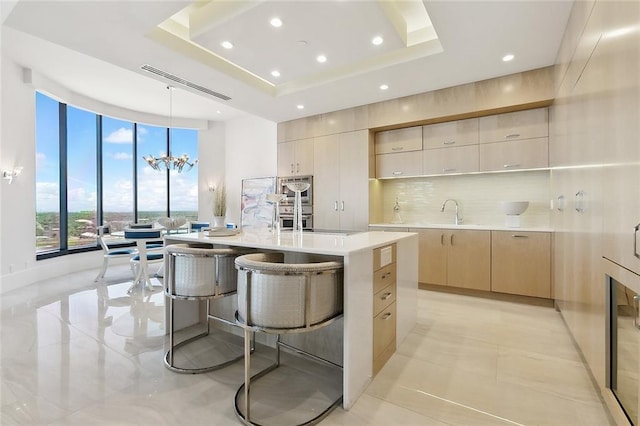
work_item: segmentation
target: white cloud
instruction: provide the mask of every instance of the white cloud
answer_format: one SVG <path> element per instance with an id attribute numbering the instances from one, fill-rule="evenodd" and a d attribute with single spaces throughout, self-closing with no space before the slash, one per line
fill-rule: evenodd
<path id="1" fill-rule="evenodd" d="M 45 166 L 47 159 L 45 154 L 40 152 L 37 152 L 36 155 L 36 169 L 39 169 Z"/>
<path id="2" fill-rule="evenodd" d="M 112 158 L 116 160 L 130 160 L 134 157 L 131 153 L 123 152 L 117 152 L 115 153 L 108 153 L 107 155 Z"/>
<path id="3" fill-rule="evenodd" d="M 36 210 L 42 212 L 59 211 L 59 196 L 58 183 L 52 182 L 36 182 Z"/>
<path id="4" fill-rule="evenodd" d="M 104 140 L 105 142 L 117 144 L 131 144 L 133 141 L 133 134 L 132 129 L 120 128 L 108 135 Z"/>

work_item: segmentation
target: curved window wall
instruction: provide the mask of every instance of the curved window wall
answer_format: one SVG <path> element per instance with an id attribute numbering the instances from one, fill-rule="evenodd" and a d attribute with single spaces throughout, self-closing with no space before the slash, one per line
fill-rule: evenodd
<path id="1" fill-rule="evenodd" d="M 188 154 L 191 159 L 197 158 L 198 131 L 190 129 L 171 129 L 126 121 L 93 113 L 61 103 L 36 91 L 36 255 L 40 259 L 97 248 L 96 233 L 97 226 L 108 223 L 115 232 L 133 222 L 154 221 L 163 216 L 185 216 L 191 220 L 197 219 L 198 207 L 197 172 L 154 171 L 141 157 L 150 154 L 156 156 L 169 152 L 175 155 Z"/>

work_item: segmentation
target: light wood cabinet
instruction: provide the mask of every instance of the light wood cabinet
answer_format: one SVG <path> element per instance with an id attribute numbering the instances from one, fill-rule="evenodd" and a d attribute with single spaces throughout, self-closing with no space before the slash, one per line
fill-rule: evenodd
<path id="1" fill-rule="evenodd" d="M 492 242 L 491 246 L 492 268 L 491 290 L 497 292 L 547 298 L 551 298 L 551 233 L 539 232 L 522 232 L 515 230 L 513 231 L 492 231 Z"/>
<path id="2" fill-rule="evenodd" d="M 548 137 L 520 140 L 482 144 L 479 146 L 479 166 L 481 171 L 516 170 L 521 169 L 544 168 L 548 167 Z"/>
<path id="3" fill-rule="evenodd" d="M 548 137 L 548 112 L 547 108 L 535 109 L 480 117 L 479 122 L 479 139 L 480 143 L 486 143 L 526 139 Z"/>
<path id="4" fill-rule="evenodd" d="M 368 151 L 369 138 L 367 130 L 343 133 L 315 138 L 313 154 L 314 160 L 314 227 L 321 229 L 361 230 L 366 230 L 369 222 Z"/>
<path id="5" fill-rule="evenodd" d="M 314 163 L 313 159 L 314 149 L 314 138 L 309 138 L 300 140 L 279 143 L 277 147 L 277 172 L 278 176 L 309 175 L 314 175 Z"/>
<path id="6" fill-rule="evenodd" d="M 423 126 L 423 150 L 459 146 L 478 144 L 479 138 L 479 122 L 477 118 L 454 121 Z"/>
<path id="7" fill-rule="evenodd" d="M 462 146 L 449 148 L 431 149 L 423 151 L 423 173 L 426 175 L 438 174 L 479 172 L 479 149 L 478 145 Z"/>
<path id="8" fill-rule="evenodd" d="M 423 149 L 423 141 L 422 126 L 417 126 L 380 132 L 375 135 L 375 154 L 381 154 L 396 153 L 410 151 L 419 151 Z"/>
<path id="9" fill-rule="evenodd" d="M 373 254 L 374 281 L 373 286 L 373 346 L 372 350 L 373 360 L 373 375 L 377 374 L 395 351 L 396 345 L 396 327 L 397 323 L 396 314 L 396 244 L 374 249 Z"/>
<path id="10" fill-rule="evenodd" d="M 416 231 L 419 235 L 419 282 L 424 283 L 489 291 L 491 287 L 491 231 L 436 229 L 410 229 L 411 233 Z"/>
<path id="11" fill-rule="evenodd" d="M 380 178 L 414 176 L 419 176 L 423 174 L 423 163 L 422 152 L 406 152 L 391 154 L 386 154 L 376 155 L 376 177 Z"/>

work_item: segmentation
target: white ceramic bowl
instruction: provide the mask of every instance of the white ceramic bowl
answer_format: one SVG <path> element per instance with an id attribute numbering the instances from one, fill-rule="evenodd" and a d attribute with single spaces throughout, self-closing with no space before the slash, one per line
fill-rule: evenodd
<path id="1" fill-rule="evenodd" d="M 529 205 L 528 201 L 504 201 L 500 203 L 500 205 L 503 212 L 508 215 L 517 215 L 521 214 L 525 212 Z"/>

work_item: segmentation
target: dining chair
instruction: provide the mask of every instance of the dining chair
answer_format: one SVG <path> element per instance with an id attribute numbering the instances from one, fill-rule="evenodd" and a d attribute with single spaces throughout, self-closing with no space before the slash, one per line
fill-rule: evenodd
<path id="1" fill-rule="evenodd" d="M 152 241 L 157 241 L 162 239 L 162 231 L 159 229 L 134 229 L 128 228 L 123 231 L 125 239 L 136 242 L 139 253 L 132 257 L 131 262 L 132 269 L 135 277 L 133 282 L 127 292 L 131 292 L 138 283 L 144 283 L 149 290 L 153 289 L 148 273 L 148 265 L 152 263 L 160 263 L 164 261 L 164 252 L 149 251 L 147 244 Z"/>
<path id="2" fill-rule="evenodd" d="M 131 258 L 139 253 L 138 252 L 137 248 L 127 247 L 119 247 L 109 246 L 113 241 L 117 241 L 119 240 L 110 238 L 110 228 L 108 225 L 98 226 L 98 241 L 103 250 L 103 263 L 100 271 L 94 281 L 96 282 L 101 280 L 104 278 L 110 259 L 117 258 Z M 118 241 L 122 243 L 122 240 Z"/>

